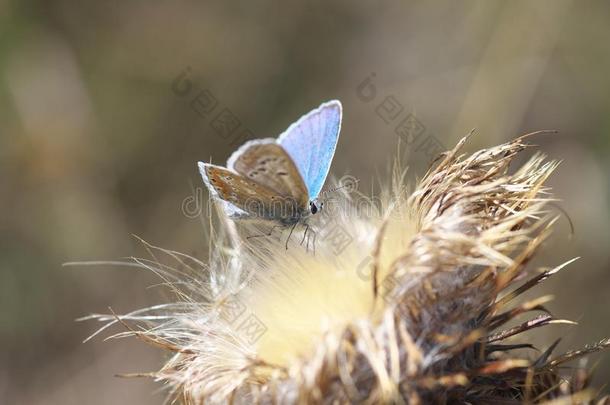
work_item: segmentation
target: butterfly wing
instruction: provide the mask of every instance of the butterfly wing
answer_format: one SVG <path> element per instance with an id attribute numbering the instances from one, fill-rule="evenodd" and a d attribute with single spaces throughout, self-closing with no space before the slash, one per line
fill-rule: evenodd
<path id="1" fill-rule="evenodd" d="M 198 162 L 198 168 L 203 180 L 211 195 L 217 199 L 221 203 L 224 210 L 227 215 L 232 218 L 237 219 L 243 219 L 250 218 L 250 214 L 245 211 L 234 204 L 222 198 L 216 188 L 211 181 L 208 172 L 207 166 L 214 166 L 203 162 Z M 224 192 L 223 195 L 227 195 Z"/>
<path id="2" fill-rule="evenodd" d="M 306 210 L 309 201 L 307 188 L 293 160 L 281 146 L 276 143 L 274 139 L 261 139 L 247 142 L 234 153 L 227 162 L 227 168 L 236 172 L 284 197 L 291 197 L 302 211 Z"/>
<path id="3" fill-rule="evenodd" d="M 293 199 L 282 196 L 267 187 L 225 168 L 207 163 L 199 162 L 199 168 L 204 181 L 213 195 L 223 201 L 225 209 L 230 217 L 247 218 L 258 218 L 283 221 L 294 218 L 297 211 L 296 203 Z"/>
<path id="4" fill-rule="evenodd" d="M 341 126 L 342 112 L 342 106 L 339 100 L 332 100 L 321 105 L 302 117 L 279 136 L 277 141 L 286 151 L 296 165 L 304 181 L 308 191 L 308 196 L 310 200 L 317 198 L 326 180 L 335 151 Z"/>

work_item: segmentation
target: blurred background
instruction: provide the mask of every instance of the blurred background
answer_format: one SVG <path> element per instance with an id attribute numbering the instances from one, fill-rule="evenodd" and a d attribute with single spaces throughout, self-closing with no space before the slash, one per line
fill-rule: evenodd
<path id="1" fill-rule="evenodd" d="M 560 349 L 572 348 L 610 336 L 610 74 L 610 3 L 603 1 L 379 1 L 184 1 L 0 0 L 0 402 L 10 404 L 162 404 L 164 397 L 159 385 L 144 379 L 120 379 L 114 374 L 157 370 L 164 355 L 133 339 L 105 342 L 102 337 L 81 344 L 99 325 L 74 319 L 93 312 L 125 312 L 165 301 L 162 292 L 150 287 L 159 279 L 143 270 L 113 266 L 61 266 L 67 261 L 110 260 L 147 255 L 134 234 L 153 244 L 204 258 L 206 247 L 203 227 L 191 205 L 203 198 L 196 160 L 224 162 L 233 149 L 249 137 L 276 136 L 298 117 L 327 99 L 338 98 L 344 103 L 344 126 L 331 172 L 339 177 L 348 173 L 360 179 L 362 189 L 369 189 L 395 156 L 399 136 L 409 152 L 410 181 L 424 173 L 431 156 L 452 145 L 474 127 L 476 134 L 465 148 L 470 152 L 538 129 L 559 129 L 560 133 L 532 138 L 549 157 L 564 161 L 550 182 L 576 227 L 572 238 L 567 220 L 563 217 L 536 264 L 554 267 L 575 256 L 582 257 L 535 292 L 554 293 L 553 314 L 580 322 L 576 327 L 557 325 L 535 336 L 543 350 L 550 343 L 548 333 L 563 337 Z M 610 358 L 598 355 L 597 385 L 610 381 Z"/>

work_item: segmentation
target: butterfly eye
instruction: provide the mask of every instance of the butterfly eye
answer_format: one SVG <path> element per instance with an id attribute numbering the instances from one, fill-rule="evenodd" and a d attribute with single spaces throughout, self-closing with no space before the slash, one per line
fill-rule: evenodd
<path id="1" fill-rule="evenodd" d="M 312 214 L 316 214 L 318 212 L 318 208 L 312 200 L 310 203 L 310 210 Z"/>

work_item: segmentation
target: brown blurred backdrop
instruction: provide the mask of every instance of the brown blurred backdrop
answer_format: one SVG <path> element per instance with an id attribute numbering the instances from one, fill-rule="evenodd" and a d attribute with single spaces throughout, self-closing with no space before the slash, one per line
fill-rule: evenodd
<path id="1" fill-rule="evenodd" d="M 164 396 L 152 381 L 116 379 L 114 373 L 155 370 L 162 364 L 163 355 L 133 340 L 80 343 L 99 326 L 95 322 L 76 323 L 74 319 L 92 312 L 124 312 L 164 301 L 160 290 L 146 288 L 159 280 L 144 271 L 110 266 L 88 267 L 61 267 L 67 261 L 116 259 L 146 254 L 132 233 L 156 245 L 203 257 L 205 244 L 201 222 L 182 208 L 183 201 L 200 185 L 196 160 L 224 161 L 249 130 L 256 137 L 275 136 L 301 115 L 326 99 L 339 98 L 344 104 L 344 126 L 331 172 L 339 176 L 348 173 L 360 178 L 362 188 L 368 188 L 396 154 L 396 124 L 408 116 L 418 135 L 409 145 L 410 180 L 424 172 L 430 150 L 420 145 L 427 139 L 449 147 L 475 126 L 478 131 L 466 148 L 470 152 L 537 129 L 559 129 L 561 133 L 533 139 L 548 156 L 564 161 L 550 182 L 576 227 L 573 238 L 564 218 L 536 263 L 553 267 L 577 255 L 583 258 L 549 281 L 541 290 L 557 297 L 549 306 L 556 315 L 579 321 L 578 327 L 555 326 L 550 331 L 563 339 L 560 349 L 572 348 L 610 335 L 610 219 L 610 4 L 605 1 L 380 1 L 148 1 L 0 0 L 0 402 L 25 404 L 127 404 L 162 403 Z M 598 385 L 610 379 L 610 358 L 602 356 L 597 375 Z M 543 350 L 550 342 L 548 335 L 534 335 Z M 216 115 L 230 119 L 220 126 Z"/>

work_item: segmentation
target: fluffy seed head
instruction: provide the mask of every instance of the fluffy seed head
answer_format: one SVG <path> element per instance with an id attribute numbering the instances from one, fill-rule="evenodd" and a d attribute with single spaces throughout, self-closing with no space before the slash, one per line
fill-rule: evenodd
<path id="1" fill-rule="evenodd" d="M 108 324 L 121 323 L 128 329 L 115 337 L 134 335 L 173 354 L 162 369 L 150 375 L 168 384 L 172 394 L 187 403 L 345 403 L 500 402 L 540 402 L 561 397 L 586 403 L 595 394 L 587 389 L 588 377 L 585 371 L 571 379 L 561 376 L 559 366 L 574 358 L 609 346 L 609 340 L 553 358 L 554 343 L 544 353 L 525 354 L 514 349 L 532 348 L 520 334 L 530 329 L 568 321 L 554 318 L 543 306 L 548 296 L 521 303 L 517 297 L 558 271 L 563 265 L 528 275 L 526 266 L 550 232 L 554 220 L 547 205 L 551 198 L 544 183 L 558 165 L 538 154 L 518 169 L 508 169 L 511 162 L 528 147 L 525 135 L 507 143 L 469 155 L 460 153 L 466 138 L 439 158 L 412 191 L 405 186 L 405 173 L 397 162 L 390 180 L 378 196 L 366 196 L 349 187 L 330 194 L 320 215 L 311 216 L 310 230 L 295 229 L 285 249 L 288 232 L 276 230 L 272 236 L 248 238 L 268 232 L 270 227 L 255 223 L 233 223 L 220 213 L 211 229 L 209 259 L 205 263 L 178 253 L 147 245 L 155 260 L 136 259 L 136 263 L 157 272 L 177 295 L 177 301 L 123 315 L 94 315 Z M 510 328 L 504 325 L 518 317 L 522 323 Z M 172 264 L 160 259 L 161 252 Z"/>

